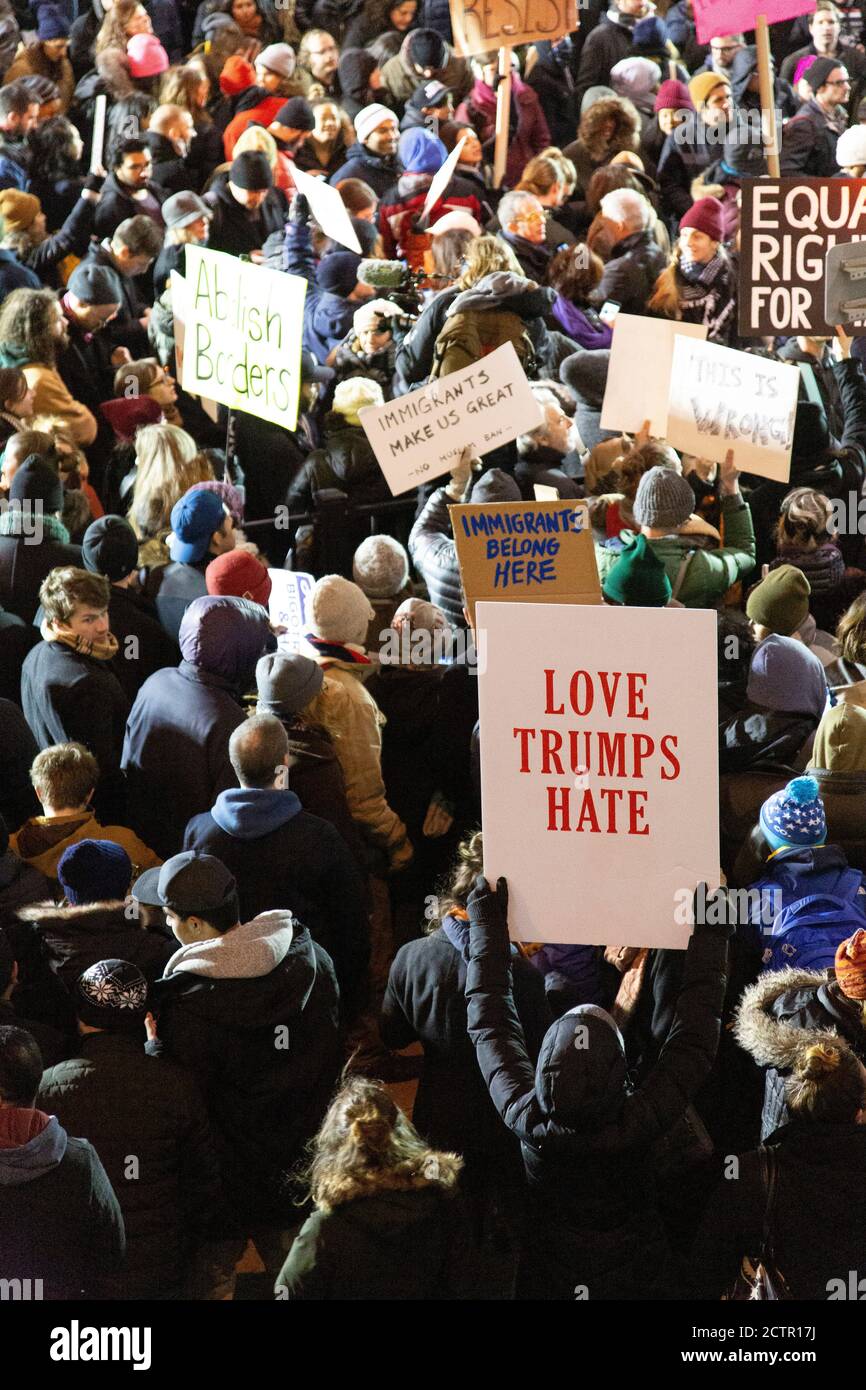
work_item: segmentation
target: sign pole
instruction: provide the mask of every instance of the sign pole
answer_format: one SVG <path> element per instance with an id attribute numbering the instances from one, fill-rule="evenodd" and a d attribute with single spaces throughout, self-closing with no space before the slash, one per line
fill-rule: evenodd
<path id="1" fill-rule="evenodd" d="M 493 182 L 494 188 L 501 188 L 505 175 L 508 145 L 511 93 L 511 47 L 507 45 L 499 48 L 499 82 L 497 90 L 497 101 Z"/>
<path id="2" fill-rule="evenodd" d="M 768 172 L 771 177 L 776 178 L 780 177 L 780 170 L 775 105 L 770 52 L 769 27 L 766 15 L 761 14 L 756 17 L 755 26 L 760 99 L 762 111 L 762 134 L 766 153 Z"/>

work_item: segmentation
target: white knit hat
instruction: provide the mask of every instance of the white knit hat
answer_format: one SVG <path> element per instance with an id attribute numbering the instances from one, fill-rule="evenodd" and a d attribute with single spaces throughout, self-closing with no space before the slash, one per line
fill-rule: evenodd
<path id="1" fill-rule="evenodd" d="M 358 334 L 363 328 L 374 325 L 377 319 L 389 317 L 400 317 L 403 311 L 396 304 L 384 299 L 377 298 L 364 302 L 355 312 L 353 316 L 353 331 Z"/>
<path id="2" fill-rule="evenodd" d="M 361 109 L 355 117 L 353 122 L 357 140 L 362 145 L 371 133 L 386 120 L 396 120 L 394 111 L 380 103 L 373 103 Z"/>
<path id="3" fill-rule="evenodd" d="M 433 633 L 447 630 L 450 626 L 447 617 L 439 607 L 431 602 L 414 597 L 410 597 L 402 602 L 396 610 L 390 625 L 399 632 L 405 628 L 412 632 L 423 630 Z"/>
<path id="4" fill-rule="evenodd" d="M 441 216 L 429 229 L 430 235 L 435 237 L 450 230 L 465 230 L 480 238 L 482 234 L 482 228 L 475 218 L 464 209 L 457 208 L 450 211 Z"/>
<path id="5" fill-rule="evenodd" d="M 344 416 L 348 424 L 360 425 L 359 411 L 367 407 L 384 405 L 384 399 L 381 385 L 372 379 L 364 377 L 352 377 L 340 382 L 335 389 L 332 406 L 333 411 Z"/>
<path id="6" fill-rule="evenodd" d="M 382 598 L 393 597 L 403 589 L 409 579 L 409 560 L 406 550 L 398 541 L 387 535 L 373 535 L 366 538 L 358 547 L 353 558 L 353 577 L 355 582 L 369 598 Z"/>
<path id="7" fill-rule="evenodd" d="M 296 67 L 296 55 L 294 49 L 286 43 L 276 43 L 268 46 L 258 54 L 254 61 L 256 66 L 260 66 L 275 74 L 287 79 L 293 75 Z"/>
<path id="8" fill-rule="evenodd" d="M 866 164 L 866 126 L 859 124 L 855 124 L 844 130 L 837 141 L 835 159 L 840 169 Z"/>
<path id="9" fill-rule="evenodd" d="M 358 585 L 338 575 L 327 575 L 317 581 L 310 597 L 310 625 L 312 634 L 325 641 L 364 646 L 369 622 L 375 615 L 371 604 Z"/>

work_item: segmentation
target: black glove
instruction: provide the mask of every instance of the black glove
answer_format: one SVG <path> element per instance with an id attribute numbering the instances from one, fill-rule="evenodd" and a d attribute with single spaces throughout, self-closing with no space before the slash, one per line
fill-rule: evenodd
<path id="1" fill-rule="evenodd" d="M 306 196 L 299 192 L 296 192 L 292 201 L 290 209 L 289 218 L 290 223 L 297 225 L 303 225 L 307 223 L 309 218 L 310 213 L 309 204 Z"/>
<path id="2" fill-rule="evenodd" d="M 472 937 L 482 935 L 488 947 L 493 947 L 497 954 L 500 950 L 504 957 L 510 960 L 511 946 L 508 931 L 507 911 L 508 907 L 508 890 L 505 878 L 499 877 L 495 891 L 490 888 L 483 875 L 479 875 L 468 899 L 467 906 Z"/>
<path id="3" fill-rule="evenodd" d="M 87 191 L 99 193 L 103 187 L 105 176 L 100 174 L 93 173 L 89 173 L 84 182 L 83 189 Z"/>
<path id="4" fill-rule="evenodd" d="M 695 931 L 710 932 L 729 939 L 735 935 L 737 924 L 735 910 L 735 902 L 730 899 L 724 885 L 711 892 L 705 882 L 697 886 L 694 897 L 693 915 L 695 926 Z"/>

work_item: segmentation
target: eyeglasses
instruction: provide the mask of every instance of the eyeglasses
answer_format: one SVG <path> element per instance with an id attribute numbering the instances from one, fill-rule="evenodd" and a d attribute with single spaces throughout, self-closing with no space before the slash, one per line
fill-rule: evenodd
<path id="1" fill-rule="evenodd" d="M 714 54 L 725 54 L 735 52 L 738 46 L 734 45 L 715 46 L 711 45 L 711 52 Z"/>
<path id="2" fill-rule="evenodd" d="M 850 81 L 848 77 L 841 79 L 835 79 L 827 82 L 825 85 L 836 86 L 851 86 Z"/>

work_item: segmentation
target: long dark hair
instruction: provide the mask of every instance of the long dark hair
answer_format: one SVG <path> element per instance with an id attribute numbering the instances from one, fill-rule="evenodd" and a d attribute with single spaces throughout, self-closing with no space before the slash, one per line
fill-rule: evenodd
<path id="1" fill-rule="evenodd" d="M 28 141 L 32 154 L 32 167 L 40 183 L 49 183 L 64 178 L 74 177 L 82 172 L 80 163 L 74 152 L 76 129 L 65 116 L 59 115 L 49 119 L 29 133 Z"/>

